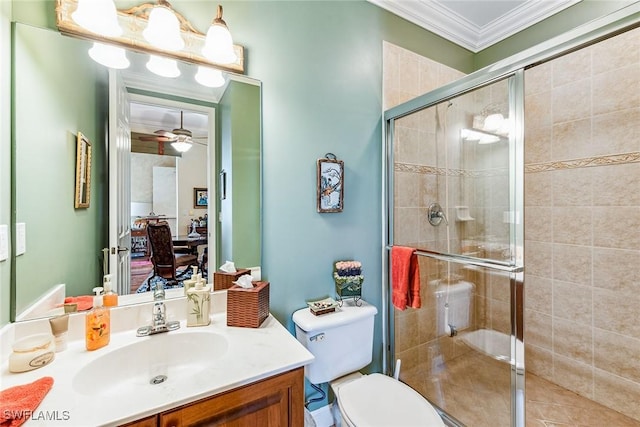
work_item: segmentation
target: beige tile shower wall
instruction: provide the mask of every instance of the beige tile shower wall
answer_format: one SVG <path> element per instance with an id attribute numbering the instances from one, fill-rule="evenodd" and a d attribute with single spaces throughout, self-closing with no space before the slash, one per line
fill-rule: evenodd
<path id="1" fill-rule="evenodd" d="M 634 418 L 640 420 L 640 276 L 637 269 L 640 264 L 640 28 L 527 70 L 525 74 L 525 333 L 527 370 Z"/>

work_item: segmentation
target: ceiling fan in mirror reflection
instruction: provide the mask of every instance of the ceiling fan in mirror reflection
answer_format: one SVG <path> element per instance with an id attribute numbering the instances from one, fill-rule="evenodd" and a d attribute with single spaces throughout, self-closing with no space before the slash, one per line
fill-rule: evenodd
<path id="1" fill-rule="evenodd" d="M 184 112 L 180 111 L 180 127 L 169 131 L 160 129 L 155 131 L 154 135 L 138 134 L 137 133 L 136 138 L 141 141 L 152 141 L 158 143 L 158 154 L 165 154 L 164 143 L 170 143 L 172 148 L 176 150 L 179 153 L 184 153 L 191 149 L 192 145 L 196 143 L 206 146 L 207 136 L 193 136 L 191 130 L 184 128 Z M 204 140 L 204 142 L 198 140 Z"/>

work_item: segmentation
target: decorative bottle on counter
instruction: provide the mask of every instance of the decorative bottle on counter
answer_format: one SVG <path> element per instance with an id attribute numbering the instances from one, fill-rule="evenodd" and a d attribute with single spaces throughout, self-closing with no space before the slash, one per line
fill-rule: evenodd
<path id="1" fill-rule="evenodd" d="M 210 289 L 208 285 L 204 288 L 203 284 L 204 280 L 197 274 L 195 286 L 187 290 L 187 296 L 186 300 L 187 306 L 187 326 L 206 326 L 210 324 L 210 319 L 209 315 L 210 309 Z"/>
<path id="2" fill-rule="evenodd" d="M 105 347 L 110 341 L 110 312 L 109 308 L 103 306 L 101 293 L 103 289 L 102 287 L 97 287 L 92 290 L 97 294 L 94 297 L 93 308 L 85 315 L 85 331 L 86 349 L 90 351 Z"/>

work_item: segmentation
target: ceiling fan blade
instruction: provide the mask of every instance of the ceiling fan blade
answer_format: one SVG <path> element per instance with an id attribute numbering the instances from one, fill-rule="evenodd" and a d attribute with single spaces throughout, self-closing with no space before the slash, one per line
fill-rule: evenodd
<path id="1" fill-rule="evenodd" d="M 169 138 L 174 138 L 177 136 L 173 133 L 168 131 L 162 130 L 158 130 L 154 132 L 155 134 Z"/>
<path id="2" fill-rule="evenodd" d="M 170 142 L 175 141 L 175 138 L 173 138 L 162 136 L 141 136 L 137 138 L 141 140 L 142 141 L 147 141 L 166 142 Z"/>

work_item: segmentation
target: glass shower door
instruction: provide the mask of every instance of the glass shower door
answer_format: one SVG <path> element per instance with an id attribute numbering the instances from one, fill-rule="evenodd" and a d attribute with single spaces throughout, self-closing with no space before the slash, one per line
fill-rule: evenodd
<path id="1" fill-rule="evenodd" d="M 524 425 L 524 408 L 520 406 L 524 395 L 524 350 L 522 338 L 522 167 L 522 136 L 518 134 L 518 119 L 521 112 L 521 72 L 481 87 L 466 89 L 438 99 L 438 93 L 425 97 L 423 105 L 413 104 L 408 112 L 388 118 L 387 164 L 389 217 L 388 246 L 411 246 L 419 257 L 421 308 L 401 310 L 394 307 L 389 315 L 392 334 L 390 360 L 401 360 L 400 379 L 418 391 L 433 404 L 441 409 L 452 422 L 475 427 L 503 425 Z"/>

